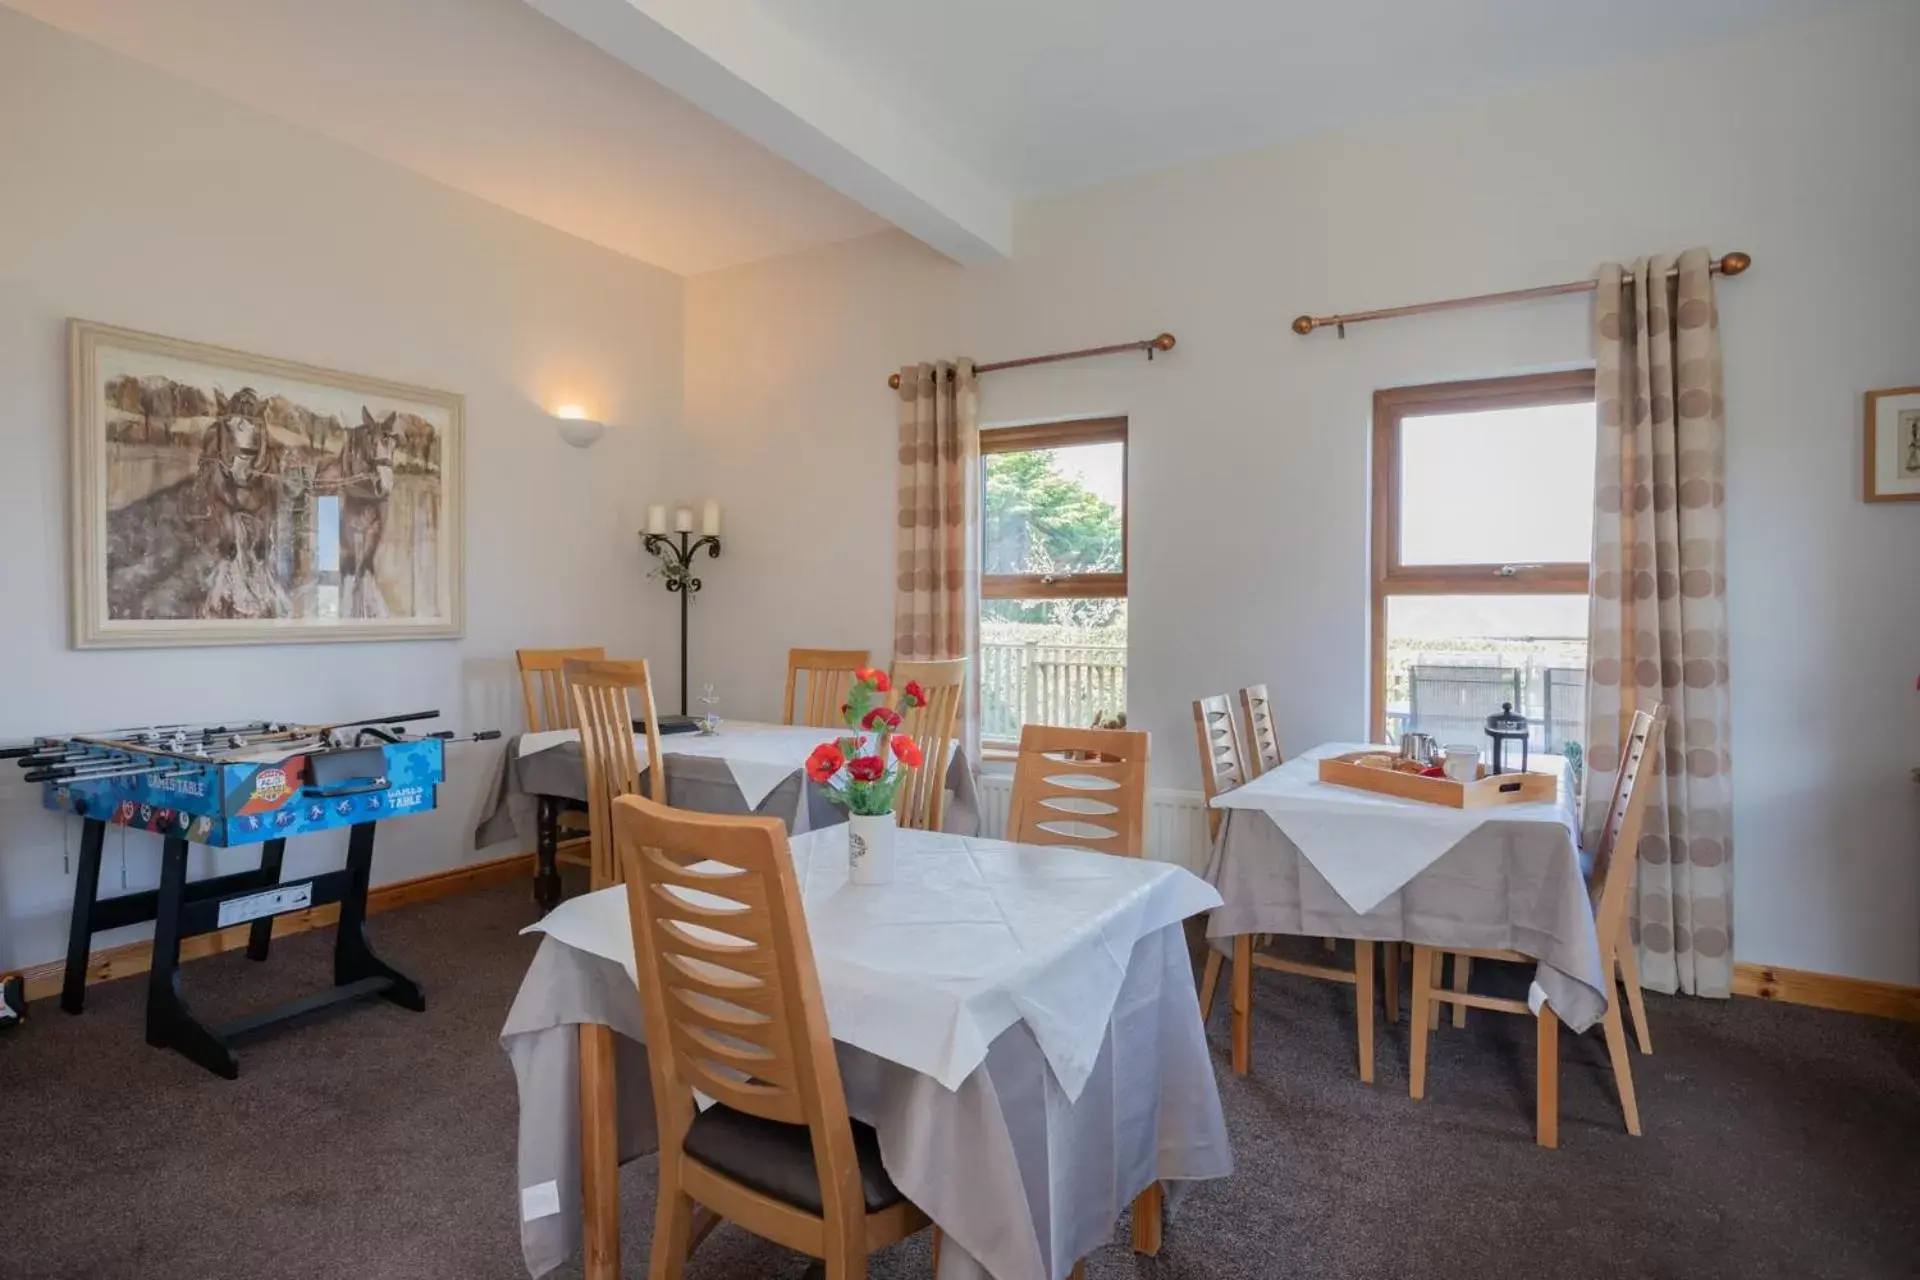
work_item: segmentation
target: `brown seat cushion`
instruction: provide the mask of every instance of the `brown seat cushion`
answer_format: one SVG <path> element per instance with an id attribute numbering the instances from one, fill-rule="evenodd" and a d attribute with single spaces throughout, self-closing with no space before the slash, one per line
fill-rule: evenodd
<path id="1" fill-rule="evenodd" d="M 783 1203 L 819 1217 L 824 1211 L 810 1135 L 805 1126 L 769 1121 L 716 1103 L 698 1114 L 683 1141 L 683 1152 L 716 1172 Z M 873 1213 L 895 1206 L 905 1199 L 883 1168 L 876 1133 L 870 1126 L 855 1120 L 851 1125 L 866 1212 Z"/>

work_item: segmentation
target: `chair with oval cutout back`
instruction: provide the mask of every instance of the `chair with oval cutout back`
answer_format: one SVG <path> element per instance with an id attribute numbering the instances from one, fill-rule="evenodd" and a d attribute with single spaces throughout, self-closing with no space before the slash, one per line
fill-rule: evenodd
<path id="1" fill-rule="evenodd" d="M 1029 724 L 1023 727 L 1010 799 L 1006 838 L 1016 843 L 1074 847 L 1126 857 L 1140 857 L 1144 851 L 1148 735 L 1141 731 L 1084 729 Z"/>
<path id="2" fill-rule="evenodd" d="M 1641 1127 L 1625 1030 L 1614 985 L 1625 928 L 1627 901 L 1637 865 L 1639 840 L 1646 802 L 1653 788 L 1642 785 L 1648 770 L 1660 770 L 1667 709 L 1662 705 L 1655 713 L 1635 712 L 1587 888 L 1593 909 L 1602 970 L 1608 978 L 1607 1006 L 1603 1021 L 1604 1036 L 1627 1132 L 1640 1137 Z M 1536 1016 L 1527 1000 L 1503 999 L 1439 987 L 1435 972 L 1443 955 L 1530 964 L 1535 959 L 1516 950 L 1457 950 L 1416 945 L 1413 967 L 1412 1043 L 1410 1057 L 1410 1097 L 1420 1100 L 1425 1095 L 1430 1009 L 1444 1003 L 1536 1017 L 1537 1051 L 1536 1140 L 1544 1148 L 1558 1146 L 1558 1036 L 1560 1020 L 1550 1004 L 1543 1004 Z"/>
<path id="3" fill-rule="evenodd" d="M 928 1226 L 927 1216 L 898 1190 L 883 1165 L 875 1129 L 850 1118 L 786 833 L 777 819 L 678 812 L 630 795 L 614 802 L 613 824 L 626 886 L 659 1144 L 656 1211 L 648 1275 L 655 1280 L 676 1280 L 713 1219 L 696 1222 L 696 1206 L 778 1244 L 823 1260 L 829 1278 L 866 1276 L 869 1253 Z M 713 1101 L 702 1109 L 695 1090 Z"/>
<path id="4" fill-rule="evenodd" d="M 1354 965 L 1351 970 L 1297 961 L 1257 951 L 1252 934 L 1234 938 L 1232 992 L 1232 1070 L 1243 1076 L 1251 1070 L 1251 1021 L 1252 969 L 1258 968 L 1353 985 L 1355 989 L 1359 1071 L 1362 1082 L 1371 1083 L 1374 1077 L 1373 991 L 1375 983 L 1374 942 L 1354 939 Z M 1212 799 L 1245 784 L 1248 778 L 1230 702 L 1223 694 L 1195 700 L 1194 714 L 1203 783 L 1207 800 L 1210 837 L 1217 841 L 1225 813 L 1211 806 Z M 1209 942 L 1202 982 L 1201 1001 L 1203 1019 L 1210 1017 L 1223 963 L 1222 953 Z"/>

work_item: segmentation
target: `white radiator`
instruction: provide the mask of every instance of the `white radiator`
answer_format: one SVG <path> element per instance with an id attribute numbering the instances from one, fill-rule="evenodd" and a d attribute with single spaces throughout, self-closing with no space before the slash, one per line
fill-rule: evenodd
<path id="1" fill-rule="evenodd" d="M 1158 789 L 1149 792 L 1146 839 L 1146 854 L 1153 859 L 1175 863 L 1201 875 L 1205 871 L 1209 849 L 1204 798 L 1200 792 Z M 978 790 L 981 812 L 981 835 L 997 838 L 1005 834 L 1012 783 L 1011 774 L 992 774 L 978 777 Z"/>

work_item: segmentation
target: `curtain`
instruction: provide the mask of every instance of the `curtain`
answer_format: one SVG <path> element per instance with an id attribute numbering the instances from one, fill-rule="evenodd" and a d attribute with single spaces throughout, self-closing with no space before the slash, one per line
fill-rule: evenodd
<path id="1" fill-rule="evenodd" d="M 1625 268 L 1610 263 L 1599 271 L 1595 310 L 1598 435 L 1583 811 L 1589 842 L 1597 837 L 1620 763 L 1622 740 L 1635 711 L 1663 703 L 1669 708 L 1664 767 L 1654 778 L 1640 844 L 1632 927 L 1644 984 L 1653 990 L 1725 997 L 1731 988 L 1731 809 L 1724 510 L 1724 410 L 1717 310 L 1707 251 L 1696 248 L 1677 260 L 1657 256 Z"/>
<path id="2" fill-rule="evenodd" d="M 941 660 L 975 656 L 978 625 L 979 506 L 978 389 L 972 360 L 909 365 L 900 372 L 897 576 L 895 602 L 894 659 Z M 962 739 L 972 757 L 977 738 L 977 662 L 969 670 Z"/>

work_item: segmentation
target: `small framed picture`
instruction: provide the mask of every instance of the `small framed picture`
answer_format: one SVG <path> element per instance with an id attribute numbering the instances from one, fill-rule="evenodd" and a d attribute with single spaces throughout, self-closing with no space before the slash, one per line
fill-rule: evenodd
<path id="1" fill-rule="evenodd" d="M 1920 501 L 1920 385 L 1867 392 L 1865 399 L 1866 444 L 1865 449 L 1865 499 L 1870 502 L 1897 501 Z"/>

